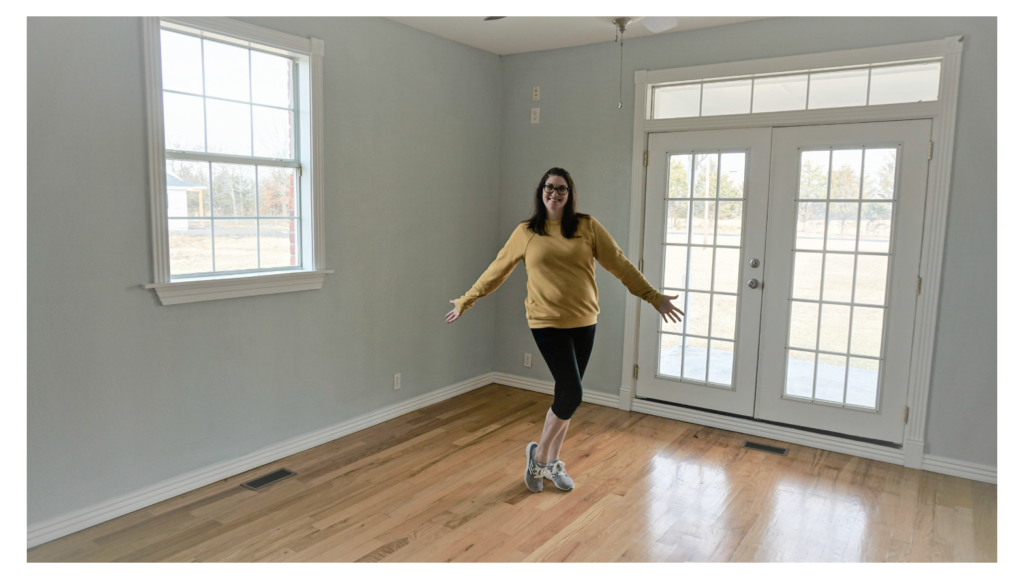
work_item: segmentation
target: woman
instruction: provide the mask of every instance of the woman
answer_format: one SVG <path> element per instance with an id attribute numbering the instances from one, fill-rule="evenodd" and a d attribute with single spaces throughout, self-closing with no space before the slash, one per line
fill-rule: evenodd
<path id="1" fill-rule="evenodd" d="M 546 172 L 535 191 L 533 216 L 519 224 L 493 262 L 464 296 L 449 302 L 456 305 L 446 316 L 446 324 L 455 321 L 480 298 L 496 290 L 522 259 L 528 272 L 526 315 L 531 332 L 555 380 L 554 402 L 547 413 L 539 444 L 531 441 L 526 448 L 525 485 L 533 492 L 542 491 L 544 478 L 551 480 L 558 489 L 568 491 L 575 486 L 558 457 L 571 417 L 582 401 L 582 379 L 592 349 L 599 310 L 594 259 L 621 281 L 631 293 L 645 300 L 658 310 L 664 320 L 678 322 L 684 313 L 670 302 L 678 297 L 660 294 L 626 258 L 611 236 L 592 216 L 576 212 L 576 190 L 570 174 L 562 168 L 553 168 Z"/>

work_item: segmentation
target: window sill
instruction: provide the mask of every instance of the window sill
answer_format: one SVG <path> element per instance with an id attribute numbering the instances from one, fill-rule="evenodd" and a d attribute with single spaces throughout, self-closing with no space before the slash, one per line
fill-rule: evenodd
<path id="1" fill-rule="evenodd" d="M 155 290 L 163 305 L 170 305 L 260 295 L 320 289 L 327 274 L 334 273 L 334 270 L 318 270 L 281 273 L 269 273 L 250 275 L 241 277 L 193 279 L 160 283 L 142 284 L 142 288 Z"/>

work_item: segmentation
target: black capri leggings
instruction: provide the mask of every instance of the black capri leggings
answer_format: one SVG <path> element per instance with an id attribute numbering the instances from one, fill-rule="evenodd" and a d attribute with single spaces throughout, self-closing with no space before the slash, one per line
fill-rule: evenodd
<path id="1" fill-rule="evenodd" d="M 582 401 L 582 379 L 592 350 L 596 329 L 595 325 L 566 329 L 560 328 L 530 328 L 544 359 L 555 379 L 554 402 L 550 409 L 560 419 L 569 420 Z"/>

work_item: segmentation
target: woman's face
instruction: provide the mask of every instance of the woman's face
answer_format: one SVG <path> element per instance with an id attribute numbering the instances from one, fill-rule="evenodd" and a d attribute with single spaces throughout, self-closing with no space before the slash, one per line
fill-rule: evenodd
<path id="1" fill-rule="evenodd" d="M 556 175 L 549 175 L 545 183 L 545 186 L 541 192 L 544 203 L 548 210 L 556 213 L 562 209 L 567 202 L 569 194 L 568 189 L 568 184 L 564 178 Z"/>

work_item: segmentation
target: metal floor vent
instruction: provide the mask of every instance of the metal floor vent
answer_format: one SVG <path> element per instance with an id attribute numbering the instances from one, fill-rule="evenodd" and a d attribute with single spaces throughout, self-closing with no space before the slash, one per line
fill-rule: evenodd
<path id="1" fill-rule="evenodd" d="M 269 485 L 294 475 L 297 473 L 283 468 L 258 478 L 242 484 L 241 486 L 253 490 L 259 490 Z"/>
<path id="2" fill-rule="evenodd" d="M 783 456 L 787 455 L 789 449 L 777 447 L 746 441 L 742 446 L 746 448 Z"/>

